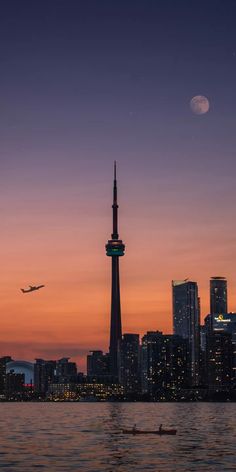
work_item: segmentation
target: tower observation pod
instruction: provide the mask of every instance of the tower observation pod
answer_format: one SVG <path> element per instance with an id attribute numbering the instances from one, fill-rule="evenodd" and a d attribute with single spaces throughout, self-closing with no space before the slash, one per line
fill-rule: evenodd
<path id="1" fill-rule="evenodd" d="M 118 214 L 117 191 L 116 168 L 116 161 L 114 164 L 113 202 L 112 208 L 113 212 L 113 231 L 111 235 L 111 238 L 106 245 L 106 255 L 112 258 L 112 279 L 111 302 L 110 339 L 109 354 L 110 362 L 110 373 L 116 380 L 118 377 L 118 344 L 122 337 L 121 311 L 120 300 L 119 264 L 119 257 L 124 256 L 125 250 L 125 246 L 122 240 L 119 239 L 118 228 Z"/>

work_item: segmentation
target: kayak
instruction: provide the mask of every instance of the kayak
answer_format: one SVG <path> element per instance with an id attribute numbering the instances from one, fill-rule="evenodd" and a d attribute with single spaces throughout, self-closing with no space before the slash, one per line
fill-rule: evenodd
<path id="1" fill-rule="evenodd" d="M 153 430 L 147 430 L 129 429 L 124 429 L 122 430 L 123 434 L 134 434 L 132 435 L 141 434 L 148 434 L 165 435 L 176 435 L 177 431 L 178 430 L 172 429 Z"/>

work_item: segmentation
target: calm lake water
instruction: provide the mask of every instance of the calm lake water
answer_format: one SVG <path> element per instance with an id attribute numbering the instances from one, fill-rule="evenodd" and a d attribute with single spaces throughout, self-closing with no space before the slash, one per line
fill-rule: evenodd
<path id="1" fill-rule="evenodd" d="M 195 471 L 236 471 L 236 422 L 235 418 L 236 404 L 222 403 L 173 403 L 169 404 L 151 403 L 9 403 L 0 403 L 0 470 L 13 472 L 38 470 L 55 471 L 111 472 L 150 471 L 186 472 Z M 121 434 L 121 428 L 132 426 L 135 422 L 139 428 L 155 428 L 161 423 L 165 426 L 177 427 L 178 431 L 177 436 L 130 436 Z"/>

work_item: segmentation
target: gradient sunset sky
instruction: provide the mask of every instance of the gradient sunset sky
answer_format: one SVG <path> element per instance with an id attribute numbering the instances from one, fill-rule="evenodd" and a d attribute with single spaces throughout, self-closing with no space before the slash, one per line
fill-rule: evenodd
<path id="1" fill-rule="evenodd" d="M 143 333 L 149 330 L 172 331 L 171 280 L 188 278 L 198 282 L 203 319 L 209 310 L 209 277 L 224 276 L 228 279 L 229 309 L 236 312 L 236 228 L 235 213 L 236 191 L 236 30 L 235 26 L 236 4 L 234 0 L 84 1 L 76 0 L 6 0 L 1 3 L 0 24 L 0 111 L 1 115 L 0 134 L 1 241 L 0 304 L 1 325 L 0 336 L 0 354 L 28 360 L 40 357 L 48 359 L 70 356 L 83 371 L 88 349 L 108 349 L 110 313 L 111 260 L 105 256 L 105 245 L 112 228 L 112 185 L 113 161 L 117 159 L 120 236 L 126 244 L 126 256 L 120 260 L 123 332 Z M 190 110 L 189 102 L 194 95 L 205 95 L 210 100 L 210 111 L 203 115 L 196 115 Z M 39 283 L 47 285 L 43 290 L 24 296 L 19 288 Z"/>

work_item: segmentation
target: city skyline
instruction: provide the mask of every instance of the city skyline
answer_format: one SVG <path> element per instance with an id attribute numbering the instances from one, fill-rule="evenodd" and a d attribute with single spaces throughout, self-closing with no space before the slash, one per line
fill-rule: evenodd
<path id="1" fill-rule="evenodd" d="M 236 280 L 234 264 L 236 256 L 234 211 L 235 193 L 235 78 L 235 2 L 201 2 L 189 8 L 189 2 L 161 2 L 157 4 L 137 1 L 135 12 L 128 0 L 115 5 L 102 1 L 99 6 L 80 5 L 73 1 L 69 5 L 33 4 L 14 2 L 14 9 L 4 4 L 0 21 L 2 35 L 1 54 L 5 72 L 0 76 L 1 122 L 0 134 L 2 147 L 0 166 L 2 225 L 0 252 L 3 270 L 0 275 L 0 309 L 1 315 L 0 356 L 10 354 L 15 358 L 32 360 L 36 357 L 54 358 L 68 355 L 84 370 L 86 353 L 90 348 L 108 350 L 110 307 L 110 270 L 104 252 L 104 239 L 110 232 L 110 178 L 114 159 L 118 162 L 122 235 L 129 251 L 122 263 L 121 275 L 123 332 L 144 334 L 149 329 L 172 333 L 172 313 L 171 280 L 188 279 L 197 282 L 201 301 L 201 320 L 210 311 L 209 296 L 209 281 L 211 276 L 225 276 L 228 282 L 228 311 L 236 311 Z M 210 104 L 209 112 L 198 116 L 191 111 L 190 101 L 196 95 L 206 95 Z M 46 284 L 44 291 L 22 296 L 19 288 L 38 283 Z"/>
<path id="2" fill-rule="evenodd" d="M 117 240 L 117 242 L 119 237 L 118 230 L 118 215 L 117 192 L 116 167 L 116 160 L 114 166 L 114 173 L 113 196 L 113 231 L 111 235 L 112 239 Z M 210 308 L 211 304 L 212 296 L 212 284 L 214 281 L 218 282 L 218 280 L 225 283 L 227 288 L 227 280 L 225 277 L 215 276 L 211 276 L 208 282 L 209 284 L 208 294 L 209 300 L 209 310 L 203 313 L 201 311 L 201 324 L 204 320 L 205 316 L 211 312 Z M 60 347 L 56 349 L 56 353 L 70 356 L 70 358 L 75 359 L 79 357 L 70 353 L 71 347 L 67 348 L 66 353 L 62 348 L 62 354 L 60 351 Z M 173 288 L 174 285 L 188 284 L 197 283 L 189 280 L 192 280 L 188 277 L 187 279 L 174 281 L 171 282 Z M 85 371 L 85 361 L 88 351 L 93 345 L 89 345 L 87 349 L 85 347 L 83 357 L 84 357 L 84 361 L 79 362 L 79 367 L 83 366 L 81 370 Z M 170 310 L 171 326 L 169 331 L 164 329 L 165 333 L 169 334 L 175 332 L 174 328 L 173 315 Z M 96 345 L 96 350 L 101 348 L 109 351 L 109 344 L 106 339 L 105 342 L 100 345 Z M 112 333 L 111 335 L 112 318 L 111 316 L 110 329 L 110 344 L 111 346 Z M 112 254 L 108 254 L 109 250 L 109 243 L 112 241 L 108 241 L 108 243 L 106 246 L 107 256 Z M 155 330 L 162 330 L 157 321 L 157 326 L 156 324 Z M 146 328 L 146 331 L 150 331 L 154 330 L 154 328 Z M 145 330 L 140 332 L 141 336 L 145 334 Z M 10 354 L 14 353 L 14 344 Z M 225 302 L 227 307 L 227 289 L 226 292 L 226 300 Z M 122 241 L 118 241 L 122 243 L 122 253 L 124 249 Z M 124 330 L 125 335 L 129 330 Z M 7 355 L 7 352 L 5 352 L 1 355 Z M 51 357 L 55 357 L 54 353 Z M 222 312 L 227 313 L 227 310 Z M 172 296 L 172 303 L 173 301 L 173 294 Z M 201 296 L 199 296 L 199 297 L 201 301 Z M 120 306 L 120 300 L 118 304 Z M 42 353 L 41 353 L 43 358 L 43 351 Z M 50 355 L 46 357 L 50 358 Z M 121 339 L 118 335 L 118 338 Z M 114 303 L 113 301 L 112 307 Z M 33 360 L 32 358 L 29 360 Z"/>
<path id="3" fill-rule="evenodd" d="M 107 339 L 102 339 L 102 335 L 100 345 L 98 340 L 97 344 L 86 344 L 87 347 L 80 349 L 80 340 L 77 347 L 69 343 L 67 347 L 63 347 L 63 343 L 58 343 L 58 346 L 47 354 L 47 350 L 37 351 L 37 345 L 35 350 L 36 354 L 30 357 L 28 355 L 27 359 L 32 361 L 36 357 L 38 357 L 37 352 L 39 352 L 41 357 L 54 358 L 56 354 L 59 356 L 68 356 L 78 362 L 80 370 L 84 371 L 86 363 L 86 356 L 89 349 L 93 346 L 94 349 L 103 349 L 104 351 L 109 350 L 109 344 L 108 340 L 109 336 L 107 333 Z M 166 334 L 170 334 L 174 332 L 172 313 L 172 307 L 169 308 L 169 319 L 166 325 L 167 328 L 163 327 L 164 322 L 162 326 L 156 316 L 156 325 L 154 317 L 154 324 L 150 327 L 145 324 L 146 327 L 140 330 L 136 327 L 135 323 L 131 324 L 131 329 L 124 329 L 123 332 L 126 333 L 138 331 L 142 337 L 146 331 L 159 330 L 165 332 Z M 225 277 L 217 276 L 211 276 L 208 281 L 208 303 L 203 304 L 204 306 L 208 306 L 208 310 L 203 312 L 201 308 L 201 322 L 203 322 L 206 315 L 210 313 L 211 299 L 211 288 L 212 282 L 215 279 L 225 280 Z M 116 160 L 114 166 L 115 172 L 114 176 L 113 197 L 113 213 L 114 211 L 114 202 L 118 209 L 116 197 L 117 196 L 116 177 Z M 118 219 L 113 215 L 113 228 L 112 239 L 117 239 L 119 236 L 117 232 L 118 228 Z M 23 358 L 23 356 L 15 356 L 13 352 L 17 353 L 17 349 L 15 350 L 14 342 L 12 340 L 12 346 L 11 350 L 4 350 L 1 355 L 7 355 L 10 351 L 13 357 Z M 190 277 L 181 281 L 177 280 L 177 285 L 179 282 L 183 283 L 192 280 Z M 109 321 L 104 332 L 108 333 L 111 328 L 111 322 L 109 327 Z M 171 306 L 172 304 L 171 286 L 175 281 L 171 280 L 169 289 L 170 289 Z M 201 293 L 199 293 L 199 297 L 202 305 L 202 301 Z M 108 305 L 109 296 L 107 293 L 107 298 L 106 305 Z M 125 316 L 124 318 L 126 322 L 125 327 L 130 325 L 128 324 Z M 125 294 L 126 292 L 125 282 L 123 288 Z M 88 325 L 88 332 L 92 326 Z M 76 355 L 76 351 L 80 352 L 80 354 Z M 110 334 L 110 343 L 111 341 L 111 332 Z M 32 346 L 32 353 L 34 353 L 33 348 Z M 116 232 L 114 234 L 114 227 Z M 229 299 L 230 297 L 230 290 L 229 292 Z M 227 279 L 225 283 L 229 281 Z M 46 351 L 46 357 L 44 354 Z M 108 251 L 107 246 L 106 249 Z M 125 299 L 124 304 L 125 306 Z"/>
<path id="4" fill-rule="evenodd" d="M 166 334 L 159 330 L 148 330 L 140 339 L 140 333 L 122 333 L 122 326 L 119 267 L 119 258 L 125 255 L 125 245 L 119 236 L 117 169 L 115 160 L 113 177 L 112 226 L 111 238 L 105 246 L 106 256 L 111 257 L 111 300 L 110 323 L 110 339 L 108 352 L 98 349 L 89 349 L 87 356 L 87 372 L 81 372 L 76 363 L 70 361 L 70 356 L 54 359 L 35 358 L 35 362 L 14 360 L 11 355 L 0 357 L 0 401 L 29 401 L 37 399 L 41 401 L 139 401 L 211 401 L 215 398 L 234 401 L 235 395 L 236 351 L 236 332 L 235 313 L 228 313 L 228 299 L 227 278 L 220 276 L 212 276 L 209 281 L 210 311 L 204 318 L 204 325 L 200 322 L 201 301 L 199 295 L 197 282 L 188 280 L 172 280 L 172 312 L 173 334 Z M 39 285 L 21 291 L 28 296 L 46 285 Z"/>
<path id="5" fill-rule="evenodd" d="M 93 346 L 94 349 L 103 349 L 104 351 L 109 350 L 109 343 L 108 341 L 109 335 L 107 334 L 107 339 L 101 337 L 101 342 L 98 340 L 97 344 L 86 344 L 87 347 L 80 347 L 81 342 L 78 340 L 78 346 L 68 343 L 68 346 L 64 347 L 63 343 L 60 343 L 47 353 L 47 349 L 38 351 L 36 345 L 35 356 L 34 353 L 34 348 L 32 345 L 32 351 L 33 357 L 27 357 L 27 359 L 32 361 L 35 357 L 39 357 L 36 352 L 39 352 L 41 357 L 54 358 L 56 354 L 59 356 L 68 356 L 76 361 L 83 372 L 85 369 L 87 351 Z M 172 316 L 172 306 L 168 310 L 170 320 L 169 318 L 165 326 L 165 322 L 161 324 L 161 323 L 157 316 L 155 325 L 155 315 L 153 318 L 154 323 L 150 326 L 145 325 L 146 327 L 142 329 L 137 328 L 138 324 L 133 323 L 130 325 L 127 323 L 126 316 L 124 316 L 125 326 L 131 326 L 131 328 L 124 329 L 123 332 L 126 333 L 137 331 L 139 332 L 141 336 L 147 331 L 154 330 L 159 330 L 169 334 L 174 332 Z M 226 279 L 225 277 L 217 276 L 211 276 L 208 281 L 208 303 L 203 298 L 203 308 L 208 306 L 208 310 L 203 311 L 201 307 L 201 323 L 203 322 L 206 315 L 210 313 L 211 299 L 211 284 L 214 279 Z M 7 355 L 10 351 L 13 357 L 23 358 L 23 356 L 17 356 L 17 349 L 15 350 L 14 342 L 10 340 L 10 345 L 12 345 L 11 351 L 7 350 L 2 351 L 2 355 Z M 115 172 L 115 177 L 113 191 L 113 209 L 114 205 L 114 201 L 117 205 L 116 197 L 117 193 L 116 182 L 116 160 L 115 162 Z M 108 333 L 111 328 L 111 322 L 109 328 L 109 321 L 105 328 L 104 333 Z M 171 303 L 172 304 L 171 285 L 174 281 L 172 280 L 169 287 Z M 114 233 L 114 225 L 113 228 L 113 232 L 111 236 L 116 238 L 120 236 Z M 181 281 L 181 283 L 192 280 L 189 276 L 188 278 Z M 202 300 L 201 293 L 199 293 L 200 303 L 202 308 Z M 107 292 L 106 306 L 109 302 L 109 296 Z M 116 232 L 118 228 L 118 220 L 115 223 Z M 123 288 L 125 295 L 126 293 L 125 281 Z M 93 327 L 89 323 L 88 327 L 88 331 Z M 125 205 L 126 202 L 123 199 L 121 194 L 121 199 Z M 113 216 L 113 226 L 114 224 L 114 214 Z M 124 300 L 124 304 L 126 307 L 125 298 Z M 229 299 L 231 294 L 229 290 Z M 111 332 L 110 334 L 110 343 L 111 341 Z M 16 352 L 16 356 L 14 356 L 14 352 Z M 46 357 L 43 353 L 46 352 Z"/>

